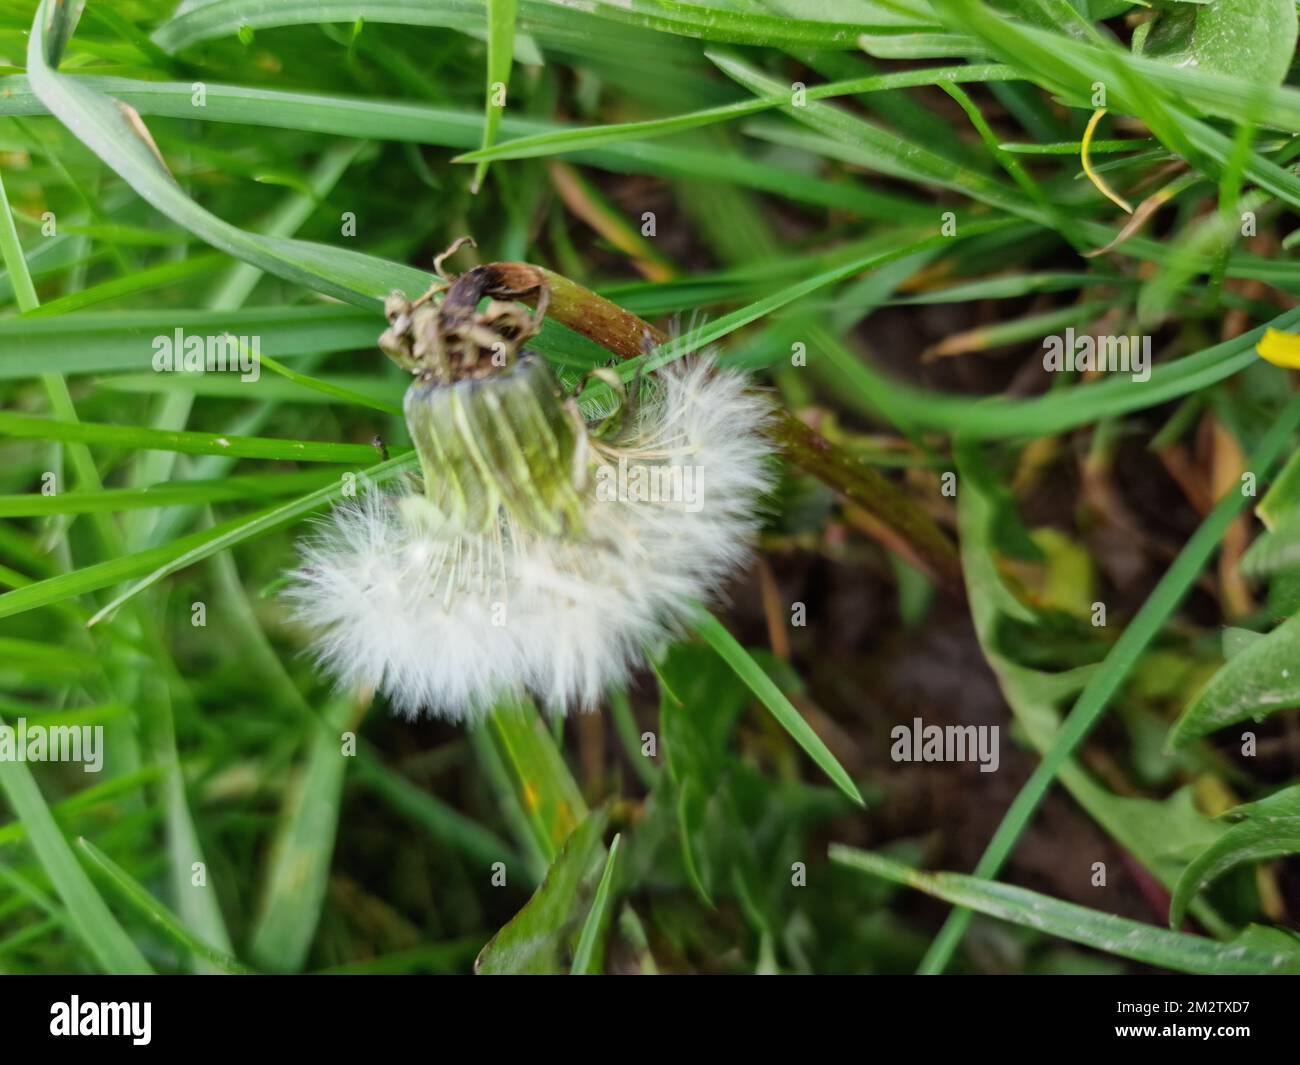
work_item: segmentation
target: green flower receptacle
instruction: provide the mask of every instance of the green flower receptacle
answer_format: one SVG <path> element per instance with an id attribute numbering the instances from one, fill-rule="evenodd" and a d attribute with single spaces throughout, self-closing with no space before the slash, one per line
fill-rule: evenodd
<path id="1" fill-rule="evenodd" d="M 407 391 L 404 404 L 406 421 L 421 462 L 426 497 L 448 530 L 460 534 L 485 534 L 492 529 L 501 510 L 521 529 L 547 536 L 577 533 L 581 526 L 581 490 L 586 478 L 586 432 L 572 405 L 567 403 L 549 366 L 535 355 L 527 355 L 493 376 L 441 385 L 433 380 L 417 380 Z"/>

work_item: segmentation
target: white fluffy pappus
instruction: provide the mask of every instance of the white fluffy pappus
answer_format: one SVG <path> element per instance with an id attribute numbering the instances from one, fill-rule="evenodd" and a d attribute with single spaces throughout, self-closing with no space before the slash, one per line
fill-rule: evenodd
<path id="1" fill-rule="evenodd" d="M 504 512 L 488 535 L 438 535 L 396 493 L 373 490 L 335 509 L 302 548 L 302 560 L 285 593 L 295 619 L 311 633 L 317 662 L 344 688 L 381 691 L 396 711 L 412 717 L 427 713 L 457 721 L 478 719 L 503 697 L 530 692 L 552 713 L 591 708 L 643 662 L 644 651 L 679 633 L 696 600 L 708 600 L 747 559 L 758 524 L 759 497 L 772 485 L 771 446 L 762 432 L 771 410 L 768 400 L 747 390 L 744 376 L 717 369 L 706 359 L 656 372 L 616 442 L 589 439 L 581 532 L 567 537 L 545 537 L 520 529 Z"/>

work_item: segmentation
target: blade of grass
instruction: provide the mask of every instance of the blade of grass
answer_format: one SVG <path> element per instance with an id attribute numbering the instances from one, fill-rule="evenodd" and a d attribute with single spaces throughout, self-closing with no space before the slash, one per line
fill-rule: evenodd
<path id="1" fill-rule="evenodd" d="M 278 474 L 231 478 L 224 481 L 200 481 L 170 482 L 143 489 L 105 489 L 98 491 L 75 491 L 49 496 L 27 493 L 0 496 L 0 517 L 28 517 L 99 512 L 118 512 L 126 510 L 188 504 L 239 501 L 297 494 L 304 489 L 315 488 L 335 479 L 336 475 L 327 471 L 311 471 L 304 473 Z"/>
<path id="2" fill-rule="evenodd" d="M 921 872 L 886 857 L 832 843 L 829 854 L 833 862 L 921 891 L 930 895 L 1033 930 L 1045 932 L 1108 953 L 1177 971 L 1218 975 L 1252 975 L 1300 972 L 1300 953 L 1286 954 L 1239 944 L 1226 944 L 1202 937 L 1175 932 L 1062 901 L 1029 890 L 961 874 Z"/>
<path id="3" fill-rule="evenodd" d="M 215 272 L 225 261 L 225 257 L 216 252 L 190 258 L 159 264 L 47 302 L 27 313 L 27 318 L 40 318 L 51 317 L 120 298 L 168 286 Z"/>
<path id="4" fill-rule="evenodd" d="M 693 620 L 693 628 L 734 671 L 777 721 L 839 789 L 857 806 L 866 806 L 860 792 L 848 774 L 779 688 L 721 623 L 701 606 Z"/>
<path id="5" fill-rule="evenodd" d="M 262 350 L 301 356 L 372 347 L 383 322 L 379 315 L 342 306 L 262 308 L 234 311 L 177 309 L 163 312 L 153 310 L 101 311 L 54 319 L 18 317 L 0 319 L 0 380 L 32 377 L 36 371 L 69 375 L 126 370 L 151 373 L 157 337 L 174 339 L 178 330 L 181 336 L 260 336 Z"/>
<path id="6" fill-rule="evenodd" d="M 616 834 L 611 842 L 605 865 L 593 902 L 583 925 L 570 969 L 570 975 L 598 975 L 600 970 L 598 955 L 599 940 L 608 923 L 608 913 L 622 834 Z"/>
<path id="7" fill-rule="evenodd" d="M 831 105 L 812 101 L 796 106 L 788 99 L 781 109 L 788 115 L 828 136 L 843 147 L 840 157 L 878 172 L 960 192 L 979 202 L 1037 222 L 1048 222 L 1043 212 L 1026 201 L 1022 194 L 1002 183 L 966 167 Z M 761 97 L 789 94 L 788 87 L 735 56 L 720 52 L 707 52 L 708 58 L 730 78 Z"/>
<path id="8" fill-rule="evenodd" d="M 84 837 L 78 839 L 77 844 L 93 866 L 99 870 L 106 882 L 114 888 L 117 894 L 139 914 L 164 933 L 171 941 L 194 957 L 207 962 L 220 971 L 232 974 L 253 974 L 252 970 L 227 954 L 198 939 L 164 906 L 140 884 L 100 849 Z"/>
<path id="9" fill-rule="evenodd" d="M 518 6 L 517 0 L 486 0 L 487 22 L 487 41 L 485 113 L 481 146 L 483 150 L 490 149 L 495 141 L 508 94 L 514 43 L 515 24 Z M 477 195 L 487 174 L 488 161 L 477 162 L 470 190 Z"/>
<path id="10" fill-rule="evenodd" d="M 738 12 L 723 8 L 665 0 L 624 0 L 619 4 L 585 4 L 580 12 L 567 10 L 566 5 L 538 0 L 523 0 L 520 6 L 520 29 L 546 41 L 570 29 L 591 37 L 595 25 L 615 23 L 706 40 L 755 45 L 809 44 L 830 48 L 855 48 L 859 34 L 875 25 L 884 32 L 898 31 L 898 19 L 881 15 L 879 24 L 857 24 Z M 186 6 L 152 35 L 154 42 L 171 54 L 201 41 L 249 30 L 325 22 L 352 22 L 361 17 L 367 22 L 457 28 L 482 24 L 484 4 L 478 0 L 281 0 L 269 5 L 262 0 L 207 0 Z"/>
<path id="11" fill-rule="evenodd" d="M 231 436 L 193 431 L 167 431 L 138 427 L 79 422 L 63 422 L 34 416 L 0 412 L 0 435 L 26 439 L 44 439 L 100 445 L 128 450 L 160 450 L 196 455 L 224 455 L 237 458 L 346 464 L 369 462 L 377 455 L 374 446 Z"/>
<path id="12" fill-rule="evenodd" d="M 346 403 L 398 416 L 402 415 L 402 406 L 377 400 L 365 394 L 313 376 L 296 371 L 263 354 L 259 360 L 261 365 L 288 381 L 307 389 Z"/>
<path id="13" fill-rule="evenodd" d="M 207 84 L 206 106 L 196 109 L 192 103 L 193 88 L 190 82 L 155 83 L 78 74 L 72 79 L 100 94 L 119 99 L 141 113 L 199 121 L 228 122 L 472 150 L 481 143 L 482 112 L 330 95 L 295 93 L 256 87 Z M 914 218 L 932 217 L 932 210 L 921 202 L 812 176 L 806 172 L 734 155 L 725 156 L 697 148 L 626 143 L 578 152 L 572 161 L 617 173 L 642 173 L 671 178 L 721 181 L 775 194 L 800 202 L 850 211 L 896 222 L 904 209 Z M 24 75 L 0 77 L 0 115 L 49 114 Z M 500 132 L 516 137 L 564 130 L 558 124 L 504 116 Z M 431 277 L 414 286 L 396 285 L 412 296 L 426 289 Z"/>
<path id="14" fill-rule="evenodd" d="M 173 573 L 222 550 L 277 529 L 339 498 L 343 490 L 342 484 L 336 482 L 283 505 L 248 516 L 241 516 L 214 527 L 148 549 L 38 581 L 0 596 L 0 618 L 60 602 L 66 599 L 115 584 L 145 572 L 148 576 L 134 584 L 96 615 L 92 622 L 101 620 L 135 595 Z M 358 473 L 358 478 L 369 478 L 372 484 L 380 484 L 417 467 L 416 456 L 410 452 Z"/>
<path id="15" fill-rule="evenodd" d="M 320 917 L 337 830 L 339 807 L 348 760 L 342 752 L 340 732 L 355 730 L 369 703 L 369 699 L 335 698 L 323 710 L 324 726 L 309 739 L 306 763 L 285 797 L 281 821 L 261 899 L 260 913 L 251 936 L 250 953 L 260 966 L 274 972 L 297 972 L 303 967 Z"/>
<path id="16" fill-rule="evenodd" d="M 452 161 L 461 163 L 499 161 L 548 156 L 632 141 L 644 141 L 789 105 L 792 93 L 788 90 L 781 93 L 664 118 L 577 129 L 564 129 L 517 138 L 493 147 L 485 147 L 458 156 Z M 843 80 L 807 88 L 804 99 L 815 100 L 951 82 L 985 82 L 1016 77 L 1013 69 L 1002 64 L 935 68 Z"/>
<path id="17" fill-rule="evenodd" d="M 394 275 L 419 276 L 419 272 L 351 251 L 284 238 L 270 238 L 246 232 L 203 209 L 183 192 L 163 163 L 138 115 L 92 90 L 76 79 L 56 73 L 46 60 L 46 24 L 51 7 L 50 0 L 42 0 L 32 25 L 27 52 L 28 76 L 33 90 L 53 115 L 153 207 L 216 248 L 278 276 L 359 306 L 373 306 L 392 290 Z"/>
<path id="18" fill-rule="evenodd" d="M 123 930 L 76 860 L 71 848 L 58 827 L 26 763 L 2 759 L 0 763 L 0 785 L 12 810 L 27 828 L 29 843 L 66 907 L 70 925 L 105 972 L 117 975 L 153 973 L 152 968 Z"/>

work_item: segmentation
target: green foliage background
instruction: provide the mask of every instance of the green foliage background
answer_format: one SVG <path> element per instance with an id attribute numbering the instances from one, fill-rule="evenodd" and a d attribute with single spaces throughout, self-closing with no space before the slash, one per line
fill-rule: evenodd
<path id="1" fill-rule="evenodd" d="M 462 972 L 727 972 L 1088 971 L 1274 972 L 1300 970 L 1296 722 L 1300 691 L 1300 464 L 1289 376 L 1254 353 L 1263 331 L 1297 326 L 1300 91 L 1288 85 L 1297 36 L 1293 0 L 1130 5 L 1120 0 L 729 0 L 712 4 L 641 0 L 573 7 L 553 0 L 202 0 L 44 5 L 2 0 L 0 21 L 0 718 L 105 727 L 105 771 L 0 761 L 0 971 Z M 403 376 L 374 349 L 386 293 L 427 289 L 431 257 L 468 232 L 483 259 L 536 261 L 652 321 L 703 314 L 704 325 L 651 357 L 675 358 L 714 341 L 830 442 L 816 463 L 792 447 L 766 536 L 762 577 L 596 716 L 548 723 L 529 705 L 503 707 L 482 730 L 401 722 L 328 691 L 274 596 L 303 524 L 361 474 L 378 485 L 414 467 L 399 410 Z M 882 709 L 873 675 L 852 665 L 883 647 L 924 648 L 954 625 L 971 649 L 959 688 L 996 685 L 1004 746 L 1018 752 L 996 786 L 954 767 L 933 767 L 977 812 L 909 815 L 908 783 L 887 760 L 888 724 L 912 720 L 906 699 Z M 1035 376 L 1043 337 L 1069 329 L 1153 337 L 1158 361 L 1149 381 Z M 179 330 L 261 338 L 259 381 L 151 372 L 152 338 Z M 1171 493 L 1169 529 L 1128 531 L 1147 561 L 1130 587 L 1089 525 L 1115 518 L 1098 500 Z M 535 344 L 572 382 L 611 354 L 552 320 Z M 858 647 L 838 654 L 834 583 L 860 590 Z M 1055 857 L 1034 824 L 1068 818 L 1076 848 Z M 1085 149 L 1095 176 L 1138 206 L 1130 220 L 1084 175 Z M 1284 759 L 1238 757 L 1246 727 Z M 1064 478 L 1080 498 L 1052 506 L 1052 481 Z M 975 875 L 918 871 L 968 858 Z M 786 627 L 792 601 L 806 604 L 808 626 Z M 1243 520 L 1265 528 L 1246 552 Z"/>

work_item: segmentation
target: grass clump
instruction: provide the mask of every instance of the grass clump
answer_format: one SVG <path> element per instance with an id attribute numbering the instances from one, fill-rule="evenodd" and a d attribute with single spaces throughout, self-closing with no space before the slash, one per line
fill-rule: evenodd
<path id="1" fill-rule="evenodd" d="M 1294 971 L 1300 966 L 1296 733 L 1300 402 L 1293 395 L 1300 91 L 1291 84 L 1297 16 L 1290 0 L 1201 5 L 969 0 L 631 5 L 241 2 L 62 5 L 45 0 L 0 10 L 0 716 L 16 753 L 16 726 L 103 729 L 103 768 L 0 756 L 0 971 L 577 972 L 1244 971 Z M 779 469 L 754 564 L 713 614 L 702 610 L 595 714 L 548 720 L 528 699 L 510 699 L 472 728 L 396 716 L 372 692 L 335 691 L 316 669 L 280 595 L 307 518 L 419 469 L 400 405 L 411 375 L 379 351 L 386 299 L 429 291 L 434 257 L 466 233 L 457 268 L 490 267 L 514 322 L 542 279 L 551 301 L 530 346 L 592 421 L 646 374 L 706 349 L 766 390 Z M 999 766 L 898 744 L 915 723 L 954 738 L 997 727 Z M 216 341 L 241 374 L 211 366 L 212 343 L 183 359 L 186 337 Z M 1053 365 L 1044 352 L 1068 339 L 1072 359 Z"/>

